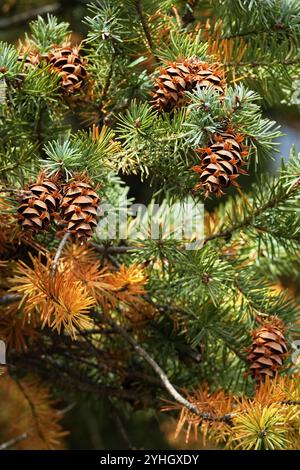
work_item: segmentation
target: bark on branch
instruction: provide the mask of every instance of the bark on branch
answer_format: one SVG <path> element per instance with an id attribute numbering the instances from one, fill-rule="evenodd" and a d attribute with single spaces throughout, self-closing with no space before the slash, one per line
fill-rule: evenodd
<path id="1" fill-rule="evenodd" d="M 0 19 L 0 29 L 8 28 L 14 25 L 29 21 L 29 20 L 38 16 L 39 15 L 43 15 L 47 13 L 55 13 L 61 9 L 61 5 L 58 3 L 53 4 L 45 5 L 38 8 L 22 12 L 9 17 Z"/>
<path id="2" fill-rule="evenodd" d="M 234 414 L 226 414 L 221 416 L 217 416 L 211 413 L 201 411 L 196 406 L 181 395 L 171 383 L 166 374 L 153 358 L 148 353 L 132 336 L 128 334 L 124 328 L 114 322 L 111 318 L 105 317 L 101 314 L 95 312 L 95 316 L 102 322 L 107 322 L 119 335 L 123 337 L 150 366 L 159 377 L 164 387 L 177 402 L 188 409 L 193 413 L 205 420 L 210 421 L 224 422 L 231 424 Z"/>

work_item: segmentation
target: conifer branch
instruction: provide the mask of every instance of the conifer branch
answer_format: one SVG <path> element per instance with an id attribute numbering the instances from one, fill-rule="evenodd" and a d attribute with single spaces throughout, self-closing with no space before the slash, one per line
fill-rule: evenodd
<path id="1" fill-rule="evenodd" d="M 55 274 L 58 264 L 62 254 L 64 248 L 71 234 L 70 232 L 66 232 L 61 240 L 55 255 L 51 271 L 52 276 Z"/>
<path id="2" fill-rule="evenodd" d="M 159 377 L 162 382 L 164 387 L 175 400 L 180 404 L 194 413 L 199 416 L 204 420 L 210 421 L 225 422 L 230 424 L 235 414 L 226 414 L 222 416 L 216 416 L 208 412 L 203 412 L 181 395 L 172 384 L 168 378 L 166 374 L 162 369 L 157 363 L 139 343 L 128 333 L 121 326 L 116 324 L 110 317 L 105 317 L 99 313 L 95 313 L 95 316 L 102 322 L 106 322 L 120 335 L 127 340 L 142 358 L 146 361 Z"/>
<path id="3" fill-rule="evenodd" d="M 140 20 L 146 38 L 148 43 L 149 48 L 157 62 L 159 63 L 160 61 L 157 55 L 156 55 L 154 43 L 153 43 L 149 27 L 146 19 L 144 13 L 141 0 L 135 0 L 135 7 Z"/>
<path id="4" fill-rule="evenodd" d="M 97 106 L 99 113 L 102 113 L 102 109 L 110 87 L 113 75 L 115 60 L 116 60 L 116 56 L 115 52 L 112 56 L 110 64 L 105 80 L 100 99 L 98 103 L 97 102 Z"/>
<path id="5" fill-rule="evenodd" d="M 25 432 L 1 444 L 0 445 L 0 451 L 2 450 L 6 450 L 10 448 L 29 437 L 29 433 L 27 432 Z"/>
<path id="6" fill-rule="evenodd" d="M 227 34 L 225 34 L 220 37 L 221 40 L 229 40 L 247 37 L 252 36 L 256 36 L 260 34 L 264 34 L 269 31 L 263 29 L 261 30 L 242 31 L 232 34 L 225 35 Z"/>
<path id="7" fill-rule="evenodd" d="M 94 381 L 89 377 L 76 372 L 76 369 L 67 367 L 66 361 L 62 362 L 53 359 L 53 354 L 49 355 L 43 355 L 43 360 L 42 362 L 35 357 L 27 355 L 22 358 L 20 356 L 20 364 L 26 369 L 30 365 L 30 371 L 34 370 L 49 380 L 51 377 L 56 383 L 59 382 L 65 387 L 69 387 L 72 391 L 76 390 L 82 392 L 94 393 L 97 396 L 105 397 L 109 396 L 128 400 L 132 402 L 137 402 L 137 393 L 127 390 L 109 385 L 101 384 Z M 154 405 L 154 403 L 149 403 L 145 397 L 144 403 L 148 405 Z M 61 371 L 61 374 L 57 375 L 57 371 Z"/>
<path id="8" fill-rule="evenodd" d="M 270 35 L 272 34 L 276 34 L 288 28 L 286 26 L 280 23 L 275 23 L 272 27 L 268 28 L 255 30 L 242 31 L 236 32 L 238 33 L 226 34 L 222 35 L 221 38 L 223 40 L 229 40 L 248 37 L 254 36 L 258 36 L 262 34 L 266 34 Z"/>
<path id="9" fill-rule="evenodd" d="M 205 237 L 204 241 L 204 245 L 208 242 L 219 238 L 230 239 L 234 232 L 241 229 L 245 228 L 256 225 L 253 223 L 256 217 L 257 217 L 263 213 L 268 209 L 276 207 L 279 203 L 289 199 L 294 193 L 298 191 L 300 187 L 299 184 L 300 180 L 292 186 L 288 191 L 279 195 L 272 197 L 267 201 L 259 207 L 252 212 L 249 216 L 245 217 L 242 221 L 238 223 L 233 225 L 227 229 L 223 231 L 215 233 Z"/>
<path id="10" fill-rule="evenodd" d="M 14 377 L 14 380 L 23 395 L 27 402 L 31 410 L 32 416 L 34 420 L 36 429 L 38 434 L 42 441 L 47 442 L 43 433 L 40 427 L 39 418 L 35 408 L 35 406 L 31 399 L 31 398 L 26 391 L 24 387 L 18 378 Z"/>

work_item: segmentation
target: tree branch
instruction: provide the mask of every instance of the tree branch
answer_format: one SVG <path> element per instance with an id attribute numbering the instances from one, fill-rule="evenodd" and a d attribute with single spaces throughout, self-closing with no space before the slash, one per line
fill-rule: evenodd
<path id="1" fill-rule="evenodd" d="M 285 401 L 281 401 L 280 404 L 293 406 L 300 405 L 300 400 L 283 400 Z"/>
<path id="2" fill-rule="evenodd" d="M 16 444 L 28 438 L 29 437 L 29 433 L 27 432 L 25 432 L 21 434 L 12 439 L 9 440 L 1 444 L 0 445 L 0 451 L 2 450 L 6 450 L 12 447 Z"/>
<path id="3" fill-rule="evenodd" d="M 264 61 L 255 61 L 249 62 L 245 61 L 237 62 L 232 61 L 228 62 L 224 61 L 224 66 L 233 67 L 231 68 L 248 67 L 254 68 L 259 67 L 273 67 L 279 65 L 289 66 L 292 65 L 298 65 L 300 62 L 300 58 L 296 58 L 298 59 L 288 60 L 282 60 L 284 61 L 277 60 L 272 62 Z"/>
<path id="4" fill-rule="evenodd" d="M 34 420 L 37 432 L 42 441 L 46 442 L 45 436 L 40 428 L 39 418 L 35 408 L 35 406 L 22 384 L 15 376 L 14 380 L 27 402 L 31 410 L 32 415 Z"/>
<path id="5" fill-rule="evenodd" d="M 36 372 L 43 378 L 49 381 L 51 379 L 56 383 L 60 383 L 65 388 L 69 388 L 73 394 L 75 390 L 82 392 L 88 392 L 96 394 L 97 396 L 106 397 L 108 396 L 126 400 L 135 403 L 139 401 L 149 406 L 157 406 L 157 402 L 151 401 L 144 397 L 142 398 L 137 395 L 136 391 L 127 390 L 109 385 L 105 385 L 101 383 L 94 382 L 91 378 L 76 372 L 76 368 L 73 367 L 67 368 L 68 361 L 64 361 L 64 365 L 60 362 L 54 360 L 52 356 L 44 356 L 42 361 L 38 358 L 34 358 L 28 355 L 23 357 L 19 357 L 19 362 L 22 367 L 29 370 L 31 372 Z"/>
<path id="6" fill-rule="evenodd" d="M 58 3 L 53 3 L 55 4 L 50 4 L 39 7 L 40 8 L 33 9 L 16 14 L 8 18 L 4 18 L 0 19 L 0 29 L 10 28 L 10 26 L 29 21 L 29 20 L 38 16 L 39 15 L 43 15 L 47 13 L 55 13 L 61 9 L 61 5 Z"/>
<path id="7" fill-rule="evenodd" d="M 278 197 L 276 195 L 265 203 L 253 211 L 253 213 L 244 218 L 241 222 L 233 225 L 227 229 L 223 231 L 212 234 L 204 238 L 204 245 L 209 241 L 221 238 L 229 239 L 235 231 L 246 227 L 253 226 L 253 222 L 257 216 L 261 214 L 265 211 L 276 206 L 281 202 L 288 199 L 292 195 L 300 188 L 299 184 L 300 180 L 293 185 L 290 190 L 283 194 Z"/>
<path id="8" fill-rule="evenodd" d="M 164 387 L 175 400 L 180 404 L 188 409 L 193 413 L 205 420 L 210 421 L 226 422 L 226 423 L 230 424 L 235 414 L 229 414 L 218 416 L 212 414 L 208 412 L 204 412 L 200 410 L 193 404 L 183 397 L 176 389 L 169 380 L 166 374 L 162 369 L 156 362 L 148 353 L 145 349 L 140 346 L 137 341 L 126 332 L 121 326 L 116 324 L 111 318 L 105 317 L 101 314 L 95 312 L 95 316 L 102 322 L 106 322 L 122 337 L 127 340 L 141 357 L 146 361 L 159 377 L 162 382 Z"/>
<path id="9" fill-rule="evenodd" d="M 273 35 L 271 34 L 275 35 L 279 32 L 281 32 L 287 30 L 287 26 L 281 23 L 276 22 L 274 25 L 270 25 L 270 27 L 266 27 L 265 29 L 253 30 L 243 31 L 231 34 L 226 35 L 226 34 L 221 36 L 222 41 L 223 40 L 229 40 L 248 37 L 261 35 L 262 34 Z"/>
<path id="10" fill-rule="evenodd" d="M 133 251 L 139 248 L 136 246 L 129 246 L 125 245 L 117 246 L 110 246 L 100 245 L 96 243 L 91 243 L 91 246 L 99 253 L 107 255 L 112 254 L 123 254 L 129 251 Z"/>
<path id="11" fill-rule="evenodd" d="M 1 297 L 0 298 L 0 305 L 7 305 L 13 303 L 22 299 L 22 295 L 20 294 L 6 294 Z"/>
<path id="12" fill-rule="evenodd" d="M 103 103 L 105 99 L 107 96 L 108 91 L 110 87 L 113 74 L 114 66 L 116 55 L 117 54 L 113 54 L 110 65 L 108 71 L 105 81 L 102 91 L 100 99 L 97 105 L 99 113 L 102 113 Z"/>
<path id="13" fill-rule="evenodd" d="M 141 0 L 136 0 L 135 3 L 135 7 L 140 20 L 146 38 L 148 43 L 149 48 L 157 62 L 161 62 L 160 61 L 157 55 L 156 55 L 154 43 L 153 43 L 149 27 L 143 11 Z"/>
<path id="14" fill-rule="evenodd" d="M 130 439 L 125 429 L 120 416 L 117 408 L 114 404 L 112 400 L 109 400 L 112 408 L 112 417 L 113 417 L 117 427 L 124 442 L 128 448 L 129 449 L 133 451 L 134 447 L 131 443 Z"/>
<path id="15" fill-rule="evenodd" d="M 63 250 L 71 234 L 70 232 L 66 232 L 61 240 L 55 255 L 53 263 L 51 270 L 51 274 L 53 277 L 55 273 Z"/>

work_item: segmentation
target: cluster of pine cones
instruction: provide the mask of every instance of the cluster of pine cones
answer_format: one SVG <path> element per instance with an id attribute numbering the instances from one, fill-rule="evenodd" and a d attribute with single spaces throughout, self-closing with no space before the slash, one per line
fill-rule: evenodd
<path id="1" fill-rule="evenodd" d="M 193 57 L 180 62 L 173 62 L 168 64 L 160 70 L 160 75 L 156 78 L 152 98 L 152 106 L 160 112 L 171 112 L 188 104 L 187 92 L 191 92 L 197 88 L 210 88 L 219 95 L 222 103 L 226 93 L 226 83 L 221 66 L 217 63 L 211 64 Z M 227 126 L 223 131 L 210 137 L 210 144 L 204 149 L 195 149 L 200 159 L 200 164 L 191 168 L 200 176 L 200 182 L 194 187 L 194 191 L 203 190 L 205 197 L 213 193 L 220 197 L 223 193 L 223 189 L 233 185 L 237 186 L 236 179 L 239 174 L 246 173 L 241 167 L 246 164 L 243 159 L 248 153 L 243 143 L 243 137 Z"/>
<path id="2" fill-rule="evenodd" d="M 223 99 L 226 88 L 226 83 L 223 77 L 223 73 L 218 63 L 209 65 L 208 63 L 192 57 L 181 62 L 171 62 L 165 67 L 160 70 L 160 74 L 156 80 L 152 94 L 152 104 L 159 112 L 170 112 L 176 109 L 180 108 L 188 103 L 186 92 L 192 92 L 197 86 L 201 88 L 211 88 L 220 95 L 220 99 Z"/>
<path id="3" fill-rule="evenodd" d="M 19 61 L 23 61 L 23 75 L 31 68 L 38 67 L 43 59 L 50 67 L 50 71 L 58 74 L 60 87 L 63 94 L 68 95 L 72 95 L 83 89 L 88 80 L 88 74 L 86 68 L 86 61 L 79 54 L 79 49 L 75 47 L 52 46 L 54 47 L 47 55 L 42 55 L 35 51 L 23 49 L 19 56 Z"/>
<path id="4" fill-rule="evenodd" d="M 52 221 L 56 219 L 61 223 L 65 225 L 65 230 L 71 233 L 76 238 L 83 240 L 92 236 L 93 230 L 97 224 L 97 209 L 99 205 L 100 199 L 93 187 L 80 176 L 74 177 L 71 182 L 66 183 L 62 182 L 59 176 L 50 178 L 42 171 L 34 184 L 29 185 L 28 189 L 24 191 L 18 209 L 18 221 L 20 226 L 25 230 L 34 233 L 47 229 Z"/>

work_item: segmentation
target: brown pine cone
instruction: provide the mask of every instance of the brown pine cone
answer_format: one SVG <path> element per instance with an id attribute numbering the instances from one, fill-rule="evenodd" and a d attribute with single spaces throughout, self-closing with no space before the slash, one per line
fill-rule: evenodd
<path id="1" fill-rule="evenodd" d="M 152 101 L 153 107 L 160 111 L 169 112 L 177 108 L 184 106 L 187 102 L 186 91 L 192 92 L 197 85 L 201 88 L 211 88 L 223 98 L 226 86 L 226 82 L 223 78 L 223 73 L 219 64 L 210 64 L 193 57 L 180 62 L 171 62 L 165 67 L 160 70 L 160 75 L 155 81 L 155 85 L 152 94 Z"/>
<path id="2" fill-rule="evenodd" d="M 56 47 L 53 51 L 49 52 L 47 61 L 52 65 L 52 69 L 57 72 L 60 78 L 60 84 L 62 92 L 67 95 L 71 95 L 81 90 L 87 82 L 88 76 L 86 69 L 86 61 L 79 54 L 78 48 L 66 47 Z"/>
<path id="3" fill-rule="evenodd" d="M 279 318 L 272 316 L 262 321 L 260 327 L 252 332 L 252 344 L 248 351 L 248 355 L 247 358 L 250 365 L 250 371 L 252 375 L 257 381 L 261 381 L 267 376 L 273 378 L 282 366 L 285 359 L 288 355 L 288 350 L 287 341 L 284 335 L 286 329 L 284 323 Z"/>
<path id="4" fill-rule="evenodd" d="M 99 197 L 90 184 L 83 181 L 77 180 L 75 180 L 66 185 L 64 189 L 62 202 L 61 205 L 63 221 L 67 224 L 66 230 L 72 233 L 76 238 L 83 239 L 91 237 L 93 233 L 93 231 L 97 224 L 97 211 L 100 200 Z"/>
<path id="5" fill-rule="evenodd" d="M 239 174 L 246 174 L 246 171 L 241 168 L 245 163 L 243 159 L 248 153 L 242 144 L 243 136 L 235 134 L 231 132 L 222 132 L 213 136 L 212 140 L 212 144 L 205 148 L 201 148 L 196 150 L 200 158 L 200 164 L 193 167 L 192 170 L 199 174 L 200 178 L 200 182 L 194 187 L 194 191 L 203 190 L 206 198 L 212 193 L 215 193 L 219 198 L 223 193 L 223 189 L 233 185 L 237 186 L 236 179 Z"/>
<path id="6" fill-rule="evenodd" d="M 18 210 L 18 223 L 23 229 L 35 232 L 47 229 L 51 221 L 56 214 L 61 196 L 59 186 L 54 182 L 55 178 L 49 180 L 43 171 L 39 176 L 36 182 L 28 187 L 28 191 L 26 191 L 22 197 Z"/>
<path id="7" fill-rule="evenodd" d="M 20 53 L 18 59 L 19 62 L 23 62 L 23 67 L 25 72 L 31 68 L 37 67 L 40 63 L 41 57 L 39 53 L 33 50 L 30 50 L 25 48 L 20 51 Z"/>

